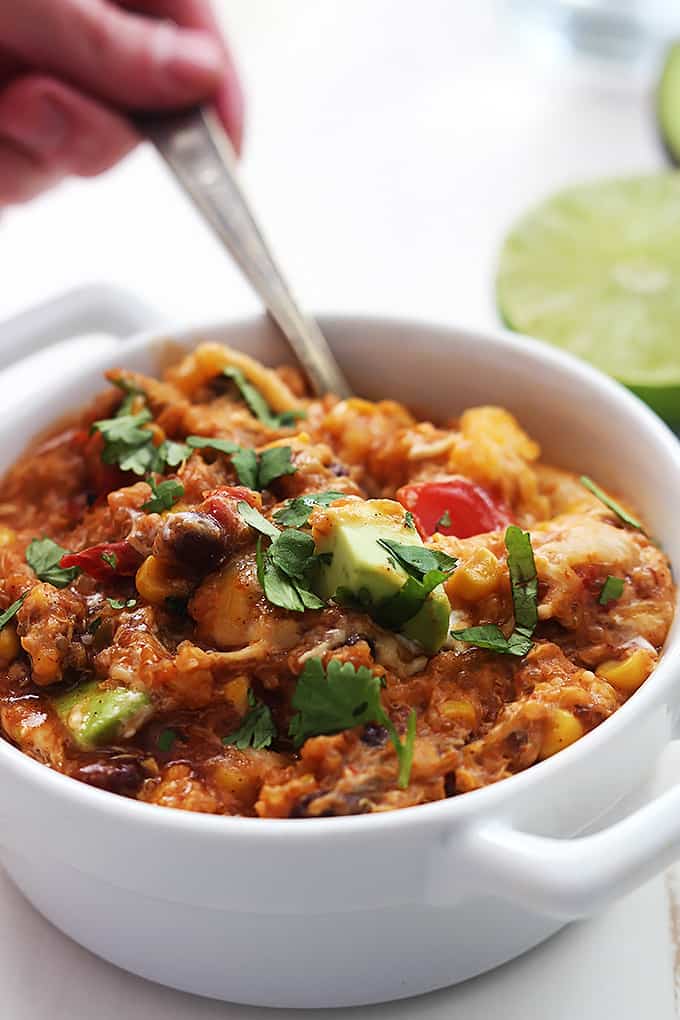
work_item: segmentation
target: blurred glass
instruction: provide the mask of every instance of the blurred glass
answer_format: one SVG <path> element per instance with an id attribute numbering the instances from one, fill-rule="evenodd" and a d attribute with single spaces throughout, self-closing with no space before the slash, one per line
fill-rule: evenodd
<path id="1" fill-rule="evenodd" d="M 538 31 L 550 34 L 564 46 L 595 58 L 635 63 L 656 59 L 671 39 L 680 37 L 680 0 L 508 0 L 512 12 Z"/>

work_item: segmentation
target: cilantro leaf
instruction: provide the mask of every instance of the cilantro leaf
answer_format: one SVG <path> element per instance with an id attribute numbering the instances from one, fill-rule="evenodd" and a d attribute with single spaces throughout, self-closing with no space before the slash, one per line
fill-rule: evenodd
<path id="1" fill-rule="evenodd" d="M 334 599 L 342 605 L 352 606 L 370 614 L 376 622 L 387 629 L 398 631 L 419 612 L 431 592 L 448 578 L 458 562 L 445 553 L 420 546 L 404 545 L 393 540 L 377 539 L 378 543 L 406 570 L 409 575 L 400 589 L 394 594 L 378 602 L 374 601 L 369 591 L 365 589 L 357 593 L 341 588 L 335 592 Z"/>
<path id="2" fill-rule="evenodd" d="M 538 581 L 530 535 L 513 524 L 506 529 L 505 540 L 510 578 L 516 628 L 522 628 L 532 633 L 538 621 L 537 607 Z"/>
<path id="3" fill-rule="evenodd" d="M 415 530 L 415 519 L 413 514 L 411 511 L 407 510 L 404 517 L 404 523 L 406 527 L 410 529 Z"/>
<path id="4" fill-rule="evenodd" d="M 510 525 L 506 530 L 505 541 L 515 621 L 513 632 L 507 638 L 497 625 L 484 625 L 452 631 L 451 635 L 456 639 L 493 652 L 521 657 L 529 653 L 533 645 L 532 636 L 538 621 L 537 603 L 538 597 L 538 581 L 530 536 L 515 525 Z"/>
<path id="5" fill-rule="evenodd" d="M 382 721 L 383 710 L 380 700 L 381 681 L 366 667 L 360 666 L 357 670 L 351 662 L 342 663 L 335 659 L 330 661 L 325 672 L 320 658 L 310 658 L 305 663 L 303 670 L 298 679 L 291 703 L 297 713 L 291 721 L 289 733 L 298 748 L 310 736 L 337 732 L 365 723 Z"/>
<path id="6" fill-rule="evenodd" d="M 258 456 L 254 450 L 246 448 L 239 448 L 232 456 L 232 463 L 241 484 L 250 489 L 257 490 L 260 488 L 258 480 Z"/>
<path id="7" fill-rule="evenodd" d="M 430 570 L 424 576 L 422 581 L 417 580 L 414 576 L 409 577 L 399 591 L 376 605 L 369 610 L 374 619 L 382 626 L 391 630 L 399 630 L 419 612 L 428 596 L 437 586 L 447 579 L 448 574 L 438 570 Z"/>
<path id="8" fill-rule="evenodd" d="M 142 505 L 141 509 L 147 513 L 160 513 L 171 508 L 184 494 L 184 487 L 179 481 L 171 479 L 157 483 L 152 476 L 147 479 L 152 491 L 152 497 Z"/>
<path id="9" fill-rule="evenodd" d="M 531 634 L 519 629 L 514 630 L 510 637 L 506 637 L 498 625 L 483 625 L 450 632 L 454 638 L 479 648 L 489 650 L 501 654 L 509 654 L 521 657 L 527 654 L 532 646 Z"/>
<path id="10" fill-rule="evenodd" d="M 457 560 L 443 552 L 418 545 L 405 545 L 390 539 L 378 539 L 378 544 L 392 554 L 406 571 L 417 580 L 422 581 L 425 575 L 431 571 L 441 571 L 448 575 L 457 567 Z"/>
<path id="11" fill-rule="evenodd" d="M 254 385 L 247 380 L 243 372 L 236 367 L 228 366 L 223 371 L 223 375 L 234 382 L 241 396 L 252 413 L 262 422 L 271 428 L 285 427 L 294 425 L 297 420 L 306 417 L 306 412 L 299 410 L 286 411 L 278 414 L 273 412 L 265 398 Z"/>
<path id="12" fill-rule="evenodd" d="M 116 413 L 117 418 L 130 414 L 133 406 L 135 397 L 142 396 L 146 399 L 146 395 L 143 390 L 121 377 L 111 380 L 112 384 L 123 392 L 124 397 L 120 404 Z"/>
<path id="13" fill-rule="evenodd" d="M 258 702 L 250 688 L 248 692 L 249 711 L 243 719 L 239 728 L 231 734 L 222 738 L 222 743 L 226 745 L 232 745 L 241 750 L 251 748 L 258 750 L 268 747 L 277 736 L 277 732 L 270 708 L 262 702 Z"/>
<path id="14" fill-rule="evenodd" d="M 313 564 L 315 545 L 311 535 L 300 531 L 292 530 L 287 530 L 276 537 L 269 550 L 269 554 L 273 563 L 285 574 L 290 578 L 304 582 L 309 571 Z"/>
<path id="15" fill-rule="evenodd" d="M 614 601 L 619 599 L 623 593 L 624 589 L 624 580 L 614 576 L 608 575 L 602 588 L 598 600 L 601 605 L 607 605 L 610 601 Z"/>
<path id="16" fill-rule="evenodd" d="M 291 448 L 287 446 L 270 448 L 259 455 L 253 449 L 241 447 L 231 441 L 197 436 L 188 436 L 186 442 L 190 448 L 212 448 L 230 456 L 241 484 L 254 490 L 266 489 L 270 483 L 280 476 L 295 473 L 296 469 L 291 460 Z"/>
<path id="17" fill-rule="evenodd" d="M 435 525 L 435 530 L 440 530 L 443 528 L 451 528 L 452 522 L 450 513 L 447 509 L 440 517 L 437 521 Z"/>
<path id="18" fill-rule="evenodd" d="M 157 457 L 164 467 L 169 466 L 176 467 L 189 457 L 191 453 L 191 449 L 187 444 L 178 442 L 171 440 L 164 440 L 156 450 Z M 160 472 L 160 468 L 156 469 Z"/>
<path id="19" fill-rule="evenodd" d="M 292 462 L 291 457 L 292 449 L 288 446 L 278 446 L 266 450 L 259 456 L 258 473 L 258 489 L 266 489 L 273 481 L 282 476 L 295 473 L 296 469 Z"/>
<path id="20" fill-rule="evenodd" d="M 193 449 L 200 449 L 205 448 L 214 449 L 225 454 L 231 455 L 242 448 L 238 445 L 230 440 L 192 435 L 186 438 L 186 445 Z"/>
<path id="21" fill-rule="evenodd" d="M 630 514 L 616 502 L 612 499 L 594 482 L 587 476 L 584 475 L 580 477 L 581 483 L 606 506 L 622 521 L 635 529 L 640 531 L 644 534 L 646 534 L 644 527 L 639 520 Z"/>
<path id="22" fill-rule="evenodd" d="M 69 555 L 69 551 L 63 548 L 49 538 L 33 539 L 26 550 L 26 561 L 39 579 L 58 588 L 63 588 L 69 585 L 81 572 L 78 567 L 63 568 L 58 565 L 63 556 Z"/>
<path id="23" fill-rule="evenodd" d="M 259 511 L 244 500 L 240 500 L 237 504 L 237 510 L 242 520 L 252 528 L 261 534 L 276 540 L 281 533 L 279 529 L 269 522 Z"/>
<path id="24" fill-rule="evenodd" d="M 343 498 L 347 494 L 333 491 L 329 491 L 321 493 L 306 495 L 289 500 L 284 507 L 274 513 L 273 518 L 276 522 L 282 525 L 295 528 L 303 527 L 307 523 L 312 510 L 315 505 L 326 506 L 338 499 Z"/>
<path id="25" fill-rule="evenodd" d="M 399 763 L 399 787 L 407 788 L 412 765 L 416 728 L 416 712 L 412 709 L 408 719 L 406 740 L 402 743 L 394 725 L 382 706 L 380 696 L 381 680 L 363 665 L 356 669 L 352 663 L 342 663 L 332 658 L 325 671 L 320 659 L 312 658 L 307 660 L 297 682 L 291 704 L 297 713 L 290 722 L 289 734 L 298 748 L 311 736 L 334 733 L 369 723 L 377 723 L 387 729 L 396 751 Z"/>
<path id="26" fill-rule="evenodd" d="M 123 599 L 106 598 L 108 603 L 114 610 L 121 610 L 127 608 L 132 608 L 137 605 L 136 599 L 132 598 L 127 600 Z"/>
<path id="27" fill-rule="evenodd" d="M 177 732 L 170 728 L 168 728 L 161 731 L 158 736 L 156 741 L 158 750 L 162 752 L 169 752 L 172 748 L 178 736 Z"/>
<path id="28" fill-rule="evenodd" d="M 5 611 L 0 614 L 0 632 L 9 623 L 18 612 L 22 605 L 26 597 L 26 593 L 11 604 Z"/>
<path id="29" fill-rule="evenodd" d="M 110 566 L 112 570 L 116 571 L 118 564 L 118 558 L 115 552 L 102 552 L 101 555 L 101 560 Z"/>
<path id="30" fill-rule="evenodd" d="M 152 432 L 141 427 L 152 419 L 151 412 L 145 408 L 137 414 L 120 414 L 116 417 L 93 422 L 90 432 L 99 432 L 105 440 L 101 456 L 103 461 L 108 464 L 116 464 L 123 470 L 129 470 L 139 474 L 144 474 L 149 470 L 155 455 Z"/>

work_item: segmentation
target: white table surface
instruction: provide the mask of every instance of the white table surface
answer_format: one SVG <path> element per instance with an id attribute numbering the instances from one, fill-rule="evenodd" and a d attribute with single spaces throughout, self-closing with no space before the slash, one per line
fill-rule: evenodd
<path id="1" fill-rule="evenodd" d="M 494 262 L 503 231 L 518 211 L 558 185 L 591 176 L 647 171 L 662 165 L 645 87 L 620 75 L 599 74 L 522 45 L 490 0 L 218 0 L 247 82 L 249 117 L 243 175 L 282 262 L 307 305 L 314 310 L 377 312 L 488 326 L 496 323 L 492 294 Z M 102 180 L 70 183 L 0 221 L 0 319 L 62 289 L 93 280 L 108 280 L 136 291 L 172 319 L 237 317 L 257 310 L 257 302 L 181 198 L 150 151 L 140 151 Z M 461 987 L 403 1003 L 338 1013 L 367 1020 L 486 1019 L 500 1010 L 505 1020 L 594 1020 L 598 1018 L 669 1020 L 675 1017 L 669 879 L 662 876 L 593 920 L 572 926 L 526 957 Z M 0 874 L 0 1016 L 5 1020 L 187 1020 L 262 1020 L 271 1011 L 220 1004 L 175 993 L 127 975 L 91 956 L 46 924 Z M 313 1016 L 286 1010 L 281 1017 Z"/>

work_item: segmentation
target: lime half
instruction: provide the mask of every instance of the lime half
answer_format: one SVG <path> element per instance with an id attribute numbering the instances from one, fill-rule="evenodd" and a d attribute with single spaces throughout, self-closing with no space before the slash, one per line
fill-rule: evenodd
<path id="1" fill-rule="evenodd" d="M 621 381 L 649 403 L 663 418 L 675 425 L 680 424 L 680 174 L 666 173 L 652 176 L 598 182 L 567 189 L 546 200 L 523 217 L 510 232 L 501 251 L 497 282 L 499 313 L 510 328 L 547 341 L 581 357 Z"/>
<path id="2" fill-rule="evenodd" d="M 675 43 L 668 49 L 656 96 L 657 122 L 663 144 L 672 163 L 677 166 L 680 162 L 680 43 Z"/>

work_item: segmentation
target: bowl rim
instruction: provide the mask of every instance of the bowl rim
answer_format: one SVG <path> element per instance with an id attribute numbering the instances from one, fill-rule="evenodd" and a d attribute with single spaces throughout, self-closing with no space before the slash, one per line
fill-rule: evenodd
<path id="1" fill-rule="evenodd" d="M 675 618 L 651 682 L 647 681 L 618 710 L 582 738 L 555 755 L 501 781 L 454 797 L 379 813 L 320 818 L 284 819 L 206 814 L 150 804 L 96 788 L 58 772 L 32 758 L 4 738 L 0 738 L 0 767 L 78 808 L 113 817 L 123 822 L 218 839 L 247 840 L 259 833 L 262 838 L 280 837 L 290 841 L 332 838 L 353 838 L 355 833 L 378 838 L 382 832 L 432 826 L 448 828 L 467 823 L 499 804 L 508 806 L 536 783 L 548 783 L 551 775 L 580 758 L 594 757 L 600 747 L 634 724 L 637 715 L 658 705 L 671 683 L 673 666 L 680 658 L 680 589 L 677 594 Z M 324 330 L 353 330 L 374 326 L 386 329 L 424 330 L 443 339 L 462 334 L 474 342 L 542 365 L 552 372 L 563 372 L 600 389 L 623 406 L 631 420 L 644 430 L 650 442 L 680 471 L 680 443 L 663 421 L 634 394 L 613 379 L 569 353 L 535 339 L 503 329 L 404 317 L 357 313 L 320 315 L 318 319 Z M 264 325 L 267 315 L 253 315 L 233 320 L 217 319 L 151 328 L 133 335 L 118 348 L 104 350 L 81 370 L 89 372 L 108 367 L 113 359 L 172 342 L 191 345 L 204 335 L 249 330 Z M 62 380 L 46 379 L 44 388 L 60 390 Z M 72 384 L 80 372 L 68 376 L 67 384 Z M 680 575 L 680 562 L 672 567 Z"/>

